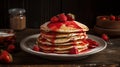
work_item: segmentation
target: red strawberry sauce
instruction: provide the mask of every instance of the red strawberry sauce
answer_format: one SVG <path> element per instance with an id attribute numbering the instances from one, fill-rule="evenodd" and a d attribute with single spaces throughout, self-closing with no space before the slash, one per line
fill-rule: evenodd
<path id="1" fill-rule="evenodd" d="M 71 53 L 74 54 L 79 54 L 84 53 L 91 50 L 92 49 L 93 49 L 99 46 L 99 44 L 95 41 L 91 39 L 85 39 L 87 40 L 83 40 L 84 43 L 86 43 L 81 45 L 83 45 L 87 44 L 88 43 L 89 44 L 87 49 L 86 49 L 82 51 L 77 53 L 75 52 L 73 52 L 79 50 L 77 49 L 73 49 L 75 50 L 70 52 L 71 55 Z M 76 46 L 76 44 L 73 44 L 73 46 Z"/>
<path id="2" fill-rule="evenodd" d="M 60 27 L 64 24 L 68 27 L 72 27 L 78 29 L 82 30 L 81 29 L 81 27 L 80 27 L 73 21 L 67 21 L 63 22 L 50 22 L 48 25 L 48 26 L 51 30 L 56 31 L 59 29 L 60 29 Z"/>

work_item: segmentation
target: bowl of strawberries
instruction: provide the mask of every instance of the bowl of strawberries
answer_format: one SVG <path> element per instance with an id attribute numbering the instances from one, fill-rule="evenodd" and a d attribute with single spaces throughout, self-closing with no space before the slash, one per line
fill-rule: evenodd
<path id="1" fill-rule="evenodd" d="M 94 31 L 99 34 L 101 34 L 105 33 L 109 35 L 110 36 L 120 36 L 120 16 L 111 15 L 107 16 L 109 15 L 105 16 L 107 15 L 103 16 L 97 16 L 96 19 L 96 25 L 94 27 Z"/>

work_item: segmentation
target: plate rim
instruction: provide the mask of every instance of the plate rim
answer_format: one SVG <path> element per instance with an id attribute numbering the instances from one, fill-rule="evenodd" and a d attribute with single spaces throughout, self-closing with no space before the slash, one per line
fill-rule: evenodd
<path id="1" fill-rule="evenodd" d="M 28 49 L 27 47 L 26 48 L 24 43 L 29 39 L 34 37 L 35 38 L 36 36 L 39 36 L 40 34 L 34 34 L 34 35 L 31 35 L 23 39 L 23 40 L 21 40 L 21 42 L 20 42 L 20 46 L 22 50 L 24 50 L 25 52 L 28 52 L 28 53 L 34 54 L 39 56 L 54 56 L 54 57 L 82 57 L 82 56 L 86 56 L 97 53 L 103 50 L 107 47 L 107 43 L 102 38 L 99 37 L 91 34 L 87 34 L 89 38 L 91 36 L 101 40 L 104 43 L 104 47 L 102 47 L 101 49 L 99 47 L 96 47 L 96 48 L 90 50 L 91 52 L 80 53 L 80 54 L 55 54 L 55 53 L 44 53 L 44 52 L 37 52 L 37 51 L 34 51 L 31 49 L 30 48 Z M 99 48 L 100 50 L 95 51 L 95 49 Z M 92 51 L 94 51 L 93 53 Z M 92 53 L 91 52 L 92 52 Z"/>
<path id="2" fill-rule="evenodd" d="M 94 28 L 103 29 L 101 30 L 110 31 L 120 31 L 120 29 L 111 29 L 103 28 L 98 26 L 94 26 Z"/>

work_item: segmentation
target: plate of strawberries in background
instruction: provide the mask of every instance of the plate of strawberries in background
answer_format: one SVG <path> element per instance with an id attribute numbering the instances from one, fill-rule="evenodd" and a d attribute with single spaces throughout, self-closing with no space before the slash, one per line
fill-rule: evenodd
<path id="1" fill-rule="evenodd" d="M 85 42 L 89 44 L 87 49 L 80 52 L 78 52 L 76 48 L 70 50 L 70 52 L 68 53 L 63 54 L 63 53 L 48 52 L 41 51 L 43 50 L 38 46 L 40 45 L 36 45 L 37 38 L 38 38 L 40 34 L 36 34 L 29 36 L 22 40 L 20 44 L 22 50 L 31 54 L 39 56 L 45 58 L 53 60 L 77 60 L 90 55 L 97 53 L 103 50 L 107 47 L 107 43 L 101 38 L 94 35 L 88 34 L 87 33 L 88 37 Z"/>

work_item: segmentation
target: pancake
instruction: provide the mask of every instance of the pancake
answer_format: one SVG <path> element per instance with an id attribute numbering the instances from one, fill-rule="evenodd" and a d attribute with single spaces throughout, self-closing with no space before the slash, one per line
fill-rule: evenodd
<path id="1" fill-rule="evenodd" d="M 70 14 L 66 15 L 63 13 L 56 16 L 54 16 L 49 20 L 51 21 L 46 22 L 40 26 L 40 34 L 38 38 L 37 39 L 36 44 L 40 47 L 41 51 L 41 52 L 50 53 L 66 54 L 70 53 L 70 51 L 73 55 L 74 53 L 75 55 L 74 50 L 80 52 L 87 49 L 89 45 L 89 44 L 86 40 L 88 37 L 86 33 L 87 30 L 88 32 L 89 28 L 87 26 L 79 22 L 74 20 L 73 18 L 68 15 Z"/>
<path id="2" fill-rule="evenodd" d="M 71 33 L 62 33 L 50 32 L 43 32 L 43 31 L 39 34 L 42 34 L 40 35 L 46 38 L 56 38 L 69 37 L 80 35 L 86 35 L 86 32 L 81 32 L 73 33 L 75 32 Z"/>
<path id="3" fill-rule="evenodd" d="M 40 36 L 41 39 L 44 39 L 52 43 L 56 43 L 54 44 L 59 43 L 65 43 L 71 41 L 78 40 L 82 39 L 80 40 L 85 39 L 88 37 L 84 35 L 81 36 L 75 36 L 71 37 L 59 38 L 47 38 Z"/>
<path id="4" fill-rule="evenodd" d="M 64 45 L 65 46 L 61 45 L 63 46 L 57 46 L 51 45 L 53 46 L 43 45 L 39 45 L 39 47 L 43 50 L 48 50 L 52 51 L 55 50 L 68 50 L 73 48 L 74 46 L 78 48 L 84 48 L 88 46 L 88 44 L 86 43 L 79 43 L 81 44 L 71 45 L 66 45 L 68 46 Z"/>
<path id="5" fill-rule="evenodd" d="M 44 39 L 37 39 L 37 42 L 35 43 L 40 44 L 53 45 L 65 45 L 78 44 L 84 42 L 83 40 L 69 41 L 71 42 L 61 43 L 52 43 Z"/>
<path id="6" fill-rule="evenodd" d="M 66 50 L 54 51 L 47 50 L 43 50 L 41 51 L 46 53 L 50 53 L 63 54 L 70 54 L 70 50 Z M 78 50 L 78 54 L 79 53 L 89 48 L 87 47 L 83 48 L 79 48 Z"/>
<path id="7" fill-rule="evenodd" d="M 54 31 L 55 32 L 60 32 L 64 33 L 77 32 L 88 31 L 89 29 L 87 26 L 81 23 L 76 21 L 72 21 L 60 22 L 53 23 L 49 21 L 40 26 L 40 29 L 46 32 Z"/>

